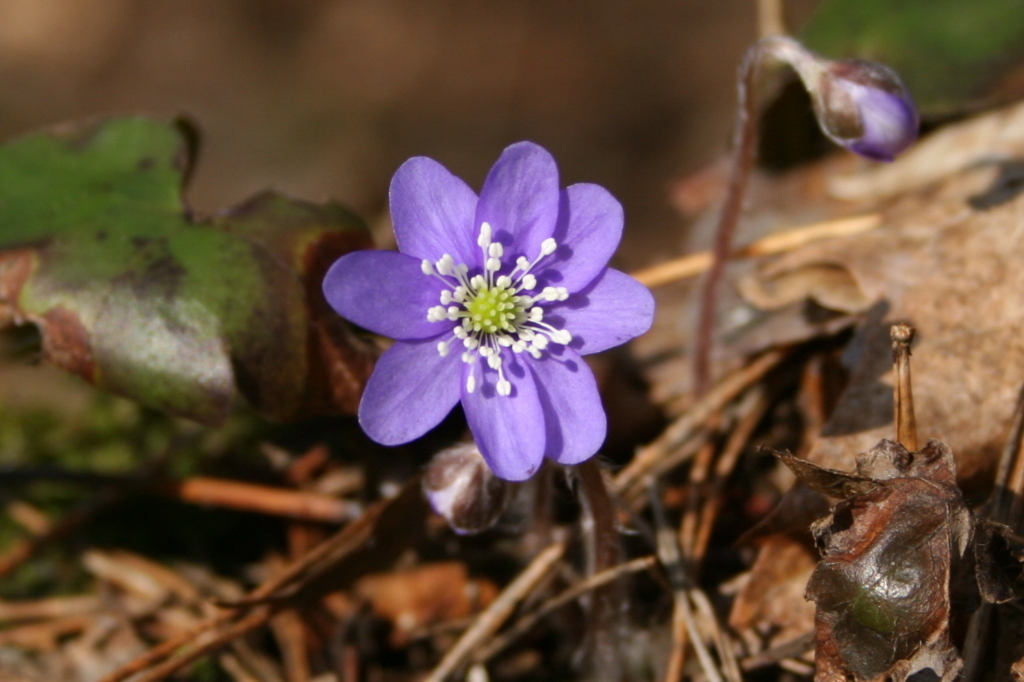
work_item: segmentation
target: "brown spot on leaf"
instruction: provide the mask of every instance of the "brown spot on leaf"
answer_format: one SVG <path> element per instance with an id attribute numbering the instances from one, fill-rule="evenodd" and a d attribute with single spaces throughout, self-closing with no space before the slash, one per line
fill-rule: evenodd
<path id="1" fill-rule="evenodd" d="M 343 255 L 352 251 L 370 247 L 368 235 L 362 231 L 327 232 L 308 246 L 303 255 L 303 279 L 313 332 L 310 336 L 310 373 L 308 387 L 309 411 L 313 413 L 338 413 L 353 414 L 357 412 L 363 389 L 372 371 L 378 353 L 374 346 L 357 335 L 351 326 L 333 311 L 326 302 L 322 289 L 323 278 L 331 264 Z"/>
<path id="2" fill-rule="evenodd" d="M 91 382 L 96 382 L 95 363 L 88 331 L 76 314 L 59 305 L 45 313 L 42 317 L 43 352 L 45 357 L 54 364 Z"/>
<path id="3" fill-rule="evenodd" d="M 0 252 L 0 328 L 23 322 L 22 316 L 16 305 L 16 301 L 22 289 L 32 272 L 36 258 L 35 252 L 27 249 Z"/>
<path id="4" fill-rule="evenodd" d="M 374 346 L 358 337 L 347 323 L 339 317 L 333 318 L 326 317 L 314 321 L 310 344 L 311 369 L 307 392 L 307 410 L 309 414 L 353 414 L 357 412 L 363 389 L 373 369 L 377 353 Z"/>

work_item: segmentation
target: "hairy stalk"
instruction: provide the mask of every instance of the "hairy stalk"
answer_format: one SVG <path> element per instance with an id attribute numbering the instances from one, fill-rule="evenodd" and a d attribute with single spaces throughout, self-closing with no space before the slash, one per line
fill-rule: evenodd
<path id="1" fill-rule="evenodd" d="M 739 69 L 737 117 L 733 134 L 733 157 L 727 191 L 716 231 L 712 264 L 704 283 L 697 333 L 694 349 L 694 395 L 699 398 L 706 393 L 710 384 L 710 355 L 715 322 L 716 306 L 726 263 L 730 254 L 757 146 L 759 102 L 757 96 L 757 86 L 766 56 L 790 64 L 799 71 L 806 57 L 795 41 L 784 37 L 769 37 L 758 41 L 747 50 Z"/>
<path id="2" fill-rule="evenodd" d="M 615 507 L 599 467 L 593 458 L 576 467 L 581 493 L 581 501 L 584 511 L 584 533 L 589 555 L 588 575 L 596 575 L 615 566 L 618 556 L 618 542 L 615 519 Z M 589 643 L 590 649 L 591 678 L 600 682 L 617 682 L 624 678 L 615 638 L 615 597 L 618 586 L 613 582 L 595 589 L 591 599 Z"/>

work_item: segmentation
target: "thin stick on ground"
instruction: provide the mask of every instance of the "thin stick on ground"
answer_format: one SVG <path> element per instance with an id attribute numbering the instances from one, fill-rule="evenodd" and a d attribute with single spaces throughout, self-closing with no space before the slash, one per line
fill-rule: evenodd
<path id="1" fill-rule="evenodd" d="M 639 450 L 631 462 L 617 474 L 614 480 L 614 492 L 620 493 L 649 476 L 650 472 L 667 453 L 685 441 L 694 431 L 779 364 L 789 353 L 784 349 L 775 349 L 760 356 L 741 369 L 721 381 L 685 413 L 668 426 L 656 440 Z"/>
<path id="2" fill-rule="evenodd" d="M 699 516 L 707 486 L 707 481 L 713 460 L 718 450 L 716 439 L 711 439 L 699 450 L 692 464 L 687 482 L 685 503 L 678 533 L 678 540 L 682 555 L 684 568 L 691 577 L 694 573 L 697 559 L 693 552 L 699 521 Z M 719 426 L 713 423 L 712 430 L 716 430 Z"/>
<path id="3" fill-rule="evenodd" d="M 351 508 L 345 501 L 329 495 L 222 479 L 196 476 L 162 486 L 161 490 L 185 502 L 244 510 L 301 520 L 336 524 L 351 520 Z"/>
<path id="4" fill-rule="evenodd" d="M 589 591 L 594 590 L 628 575 L 648 570 L 658 563 L 654 556 L 638 558 L 593 575 L 574 586 L 549 599 L 534 611 L 525 615 L 515 622 L 513 626 L 496 638 L 473 658 L 474 662 L 483 663 L 492 658 L 527 633 L 546 616 L 560 608 L 578 599 Z"/>
<path id="5" fill-rule="evenodd" d="M 219 649 L 234 640 L 266 624 L 275 614 L 279 607 L 265 606 L 254 610 L 225 629 L 208 637 L 194 641 L 191 648 L 151 668 L 145 673 L 132 681 L 134 682 L 161 682 L 196 660 Z"/>
<path id="6" fill-rule="evenodd" d="M 87 503 L 69 512 L 62 518 L 51 526 L 45 533 L 15 543 L 0 556 L 0 578 L 7 576 L 49 544 L 74 533 L 89 522 L 98 512 L 111 506 L 122 499 L 123 495 L 122 491 L 108 490 L 97 499 Z"/>
<path id="7" fill-rule="evenodd" d="M 987 516 L 994 521 L 1007 524 L 1016 531 L 1020 530 L 1022 506 L 1021 501 L 1024 496 L 1024 402 L 1024 387 L 1023 385 L 1017 399 L 1010 432 L 1001 454 L 994 488 Z M 994 610 L 991 604 L 983 603 L 971 616 L 964 642 L 964 666 L 962 676 L 963 682 L 973 682 L 981 678 L 982 669 L 986 661 L 985 655 L 987 651 Z"/>
<path id="8" fill-rule="evenodd" d="M 778 664 L 784 660 L 798 657 L 813 650 L 815 638 L 814 633 L 808 633 L 797 638 L 744 658 L 740 662 L 740 666 L 743 671 L 751 671 L 760 668 Z"/>
<path id="9" fill-rule="evenodd" d="M 312 676 L 307 658 L 307 647 L 305 630 L 301 617 L 297 612 L 290 610 L 279 613 L 270 621 L 270 627 L 280 651 L 287 682 L 308 682 Z"/>
<path id="10" fill-rule="evenodd" d="M 738 423 L 734 426 L 726 443 L 715 464 L 709 488 L 704 498 L 704 504 L 700 514 L 700 523 L 690 551 L 695 572 L 699 570 L 709 543 L 713 526 L 722 505 L 722 492 L 743 451 L 768 408 L 768 400 L 763 391 L 755 389 L 745 399 L 739 410 L 740 416 Z"/>
<path id="11" fill-rule="evenodd" d="M 729 682 L 742 682 L 742 674 L 731 643 L 725 630 L 721 625 L 715 613 L 710 600 L 703 590 L 692 586 L 686 592 L 705 622 L 709 625 L 721 666 L 721 671 Z"/>
<path id="12" fill-rule="evenodd" d="M 672 627 L 673 647 L 663 682 L 679 682 L 682 678 L 687 643 L 691 642 L 699 662 L 709 682 L 724 682 L 715 662 L 701 637 L 695 621 L 688 593 L 689 586 L 676 536 L 666 521 L 659 497 L 658 485 L 652 480 L 648 486 L 656 527 L 657 549 L 659 558 L 667 573 L 673 589 L 673 599 L 674 605 Z"/>
<path id="13" fill-rule="evenodd" d="M 897 441 L 911 452 L 916 452 L 918 448 L 916 422 L 911 381 L 910 358 L 910 348 L 915 332 L 914 328 L 906 324 L 894 324 L 891 329 L 892 344 L 895 374 L 894 417 Z"/>
<path id="14" fill-rule="evenodd" d="M 815 241 L 859 234 L 876 229 L 883 223 L 880 213 L 864 215 L 825 221 L 779 231 L 731 252 L 730 260 L 751 258 L 788 252 Z M 648 287 L 657 287 L 696 276 L 710 269 L 714 261 L 714 252 L 702 251 L 671 260 L 631 273 L 633 277 Z"/>
<path id="15" fill-rule="evenodd" d="M 425 678 L 424 682 L 442 682 L 464 664 L 474 650 L 495 633 L 512 613 L 518 603 L 557 565 L 565 551 L 565 542 L 557 542 L 540 553 L 535 558 L 476 619 L 444 657 L 438 666 Z"/>
<path id="16" fill-rule="evenodd" d="M 280 573 L 263 583 L 238 602 L 224 605 L 224 610 L 199 624 L 193 630 L 163 642 L 104 677 L 100 682 L 120 682 L 145 670 L 175 671 L 192 660 L 192 651 L 186 648 L 198 642 L 207 642 L 210 637 L 220 646 L 232 640 L 223 633 L 247 632 L 260 626 L 276 613 L 288 607 L 288 598 L 313 579 L 322 575 L 372 538 L 379 520 L 391 505 L 412 499 L 420 500 L 420 481 L 414 478 L 394 497 L 369 507 L 364 514 L 334 535 L 315 547 Z M 210 631 L 222 627 L 235 618 L 241 618 L 219 634 L 208 635 Z M 186 654 L 175 656 L 181 649 L 186 649 Z M 253 618 L 253 614 L 261 615 L 262 620 Z M 214 649 L 203 649 L 205 653 Z"/>

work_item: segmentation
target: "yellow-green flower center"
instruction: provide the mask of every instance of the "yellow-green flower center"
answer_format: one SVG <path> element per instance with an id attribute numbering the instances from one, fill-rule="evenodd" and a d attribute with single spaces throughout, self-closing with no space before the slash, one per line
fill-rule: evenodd
<path id="1" fill-rule="evenodd" d="M 503 371 L 503 352 L 526 353 L 538 360 L 550 342 L 564 345 L 572 342 L 572 335 L 567 330 L 559 329 L 544 321 L 544 309 L 536 303 L 565 301 L 570 295 L 565 287 L 545 286 L 539 293 L 532 293 L 538 283 L 535 275 L 529 273 L 539 262 L 556 251 L 557 244 L 553 237 L 541 242 L 539 254 L 532 262 L 523 255 L 516 259 L 514 268 L 505 274 L 497 274 L 502 270 L 503 244 L 492 240 L 491 225 L 483 222 L 477 242 L 483 257 L 483 272 L 468 277 L 469 267 L 463 263 L 455 263 L 452 256 L 446 252 L 436 263 L 425 259 L 420 263 L 423 274 L 439 278 L 447 287 L 440 292 L 439 305 L 429 307 L 426 318 L 432 322 L 457 322 L 451 331 L 453 338 L 437 341 L 437 351 L 442 357 L 448 354 L 454 341 L 459 341 L 464 348 L 461 359 L 471 367 L 466 380 L 466 392 L 474 393 L 476 385 L 474 366 L 481 360 L 499 376 L 494 388 L 498 395 L 511 396 L 512 386 Z"/>
<path id="2" fill-rule="evenodd" d="M 465 303 L 465 308 L 469 315 L 473 330 L 494 333 L 500 329 L 509 332 L 514 331 L 514 322 L 517 314 L 522 312 L 521 307 L 517 306 L 517 298 L 509 288 L 497 286 L 498 287 L 486 287 L 476 292 L 476 296 Z"/>

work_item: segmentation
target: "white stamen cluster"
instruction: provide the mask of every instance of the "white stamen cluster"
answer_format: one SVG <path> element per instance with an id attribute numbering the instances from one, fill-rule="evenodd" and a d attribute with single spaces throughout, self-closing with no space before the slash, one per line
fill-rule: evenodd
<path id="1" fill-rule="evenodd" d="M 429 309 L 426 316 L 429 321 L 456 321 L 452 337 L 437 344 L 439 355 L 447 356 L 454 341 L 461 341 L 463 347 L 462 360 L 471 366 L 466 388 L 469 393 L 475 392 L 476 382 L 473 363 L 480 358 L 498 373 L 497 391 L 500 395 L 509 396 L 512 388 L 503 371 L 501 349 L 509 348 L 516 353 L 526 352 L 538 359 L 550 342 L 565 345 L 572 341 L 571 333 L 563 329 L 558 329 L 543 321 L 544 310 L 534 303 L 564 301 L 569 297 L 565 287 L 546 286 L 538 294 L 530 294 L 537 286 L 536 276 L 530 273 L 542 260 L 555 252 L 558 243 L 551 237 L 541 243 L 540 254 L 532 261 L 520 256 L 511 272 L 500 275 L 505 248 L 501 243 L 492 241 L 492 227 L 485 221 L 481 226 L 477 242 L 483 253 L 484 273 L 468 277 L 469 266 L 455 263 L 451 254 L 444 254 L 437 262 L 422 261 L 422 273 L 439 278 L 448 287 L 440 294 L 440 304 Z"/>

